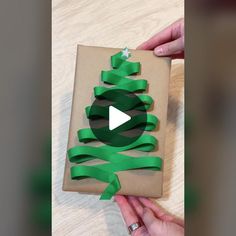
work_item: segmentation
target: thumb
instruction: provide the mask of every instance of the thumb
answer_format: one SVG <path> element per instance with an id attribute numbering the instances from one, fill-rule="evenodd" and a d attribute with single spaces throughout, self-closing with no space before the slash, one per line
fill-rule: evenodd
<path id="1" fill-rule="evenodd" d="M 148 208 L 144 208 L 142 216 L 142 220 L 146 227 L 150 235 L 157 235 L 158 231 L 160 231 L 160 229 L 162 225 L 162 221 L 154 216 L 153 212 Z"/>
<path id="2" fill-rule="evenodd" d="M 154 49 L 154 54 L 157 56 L 170 56 L 183 51 L 184 49 L 184 38 L 182 37 L 175 40 L 164 44 L 159 46 Z"/>

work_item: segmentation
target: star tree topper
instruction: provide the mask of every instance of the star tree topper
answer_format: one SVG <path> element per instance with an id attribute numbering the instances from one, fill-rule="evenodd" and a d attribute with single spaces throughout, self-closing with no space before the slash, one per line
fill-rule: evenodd
<path id="1" fill-rule="evenodd" d="M 127 47 L 123 49 L 122 52 L 122 57 L 126 59 L 128 59 L 131 55 L 131 54 L 128 49 Z"/>

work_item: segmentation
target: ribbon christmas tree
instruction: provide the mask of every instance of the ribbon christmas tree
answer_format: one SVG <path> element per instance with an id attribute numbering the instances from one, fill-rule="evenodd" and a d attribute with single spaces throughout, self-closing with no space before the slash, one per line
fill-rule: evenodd
<path id="1" fill-rule="evenodd" d="M 160 171 L 162 166 L 162 158 L 155 156 L 147 156 L 133 157 L 120 152 L 134 149 L 143 152 L 150 152 L 154 150 L 157 144 L 157 139 L 153 136 L 148 134 L 144 134 L 128 145 L 116 147 L 108 145 L 102 145 L 97 147 L 88 145 L 76 146 L 68 150 L 68 157 L 70 162 L 75 164 L 71 168 L 71 178 L 78 180 L 85 178 L 93 178 L 108 184 L 101 196 L 100 199 L 109 199 L 119 191 L 121 186 L 116 172 L 137 169 L 149 169 L 155 171 Z M 117 89 L 127 91 L 131 93 L 147 91 L 147 81 L 143 79 L 134 80 L 130 76 L 140 72 L 140 62 L 131 62 L 127 60 L 130 56 L 127 48 L 122 51 L 112 56 L 111 57 L 111 62 L 112 70 L 101 72 L 101 79 L 103 82 L 114 86 L 110 87 L 98 86 L 94 88 L 94 97 L 113 101 L 116 97 L 115 93 Z M 158 123 L 157 117 L 151 114 L 146 114 L 145 118 L 142 114 L 132 117 L 131 122 L 128 122 L 121 127 L 121 131 L 130 130 L 136 128 L 143 129 L 147 131 L 151 131 L 155 129 Z M 139 94 L 138 97 L 142 104 L 142 106 L 137 100 L 121 96 L 116 105 L 123 110 L 127 111 L 131 109 L 142 110 L 144 107 L 146 111 L 151 107 L 153 100 L 151 97 L 145 94 Z M 109 119 L 107 111 L 108 106 L 98 106 L 94 107 L 85 107 L 86 115 L 88 119 L 96 119 L 100 117 L 105 119 Z M 93 131 L 89 128 L 87 128 L 78 130 L 78 138 L 80 142 L 87 143 L 95 141 L 99 141 Z M 85 165 L 85 162 L 96 159 L 99 159 L 107 163 L 92 165 Z M 117 138 L 122 138 L 119 140 L 125 140 L 131 138 L 126 136 L 116 137 Z M 113 96 L 107 96 L 107 91 L 114 91 Z M 106 127 L 102 127 L 97 131 L 103 132 L 108 128 Z M 108 135 L 107 140 L 111 139 Z"/>

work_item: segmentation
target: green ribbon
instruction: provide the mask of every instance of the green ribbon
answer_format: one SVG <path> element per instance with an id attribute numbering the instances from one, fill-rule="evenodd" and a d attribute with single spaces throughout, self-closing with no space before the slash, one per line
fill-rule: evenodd
<path id="1" fill-rule="evenodd" d="M 155 156 L 145 156 L 135 157 L 126 155 L 120 152 L 134 149 L 143 152 L 152 152 L 156 147 L 158 142 L 154 136 L 148 134 L 144 134 L 134 142 L 127 146 L 117 147 L 106 145 L 96 147 L 92 146 L 76 146 L 68 150 L 68 157 L 70 162 L 75 164 L 71 168 L 71 178 L 78 180 L 86 178 L 94 178 L 100 181 L 108 184 L 99 199 L 109 199 L 120 190 L 121 186 L 116 172 L 128 170 L 141 169 L 147 169 L 155 171 L 160 171 L 162 166 L 162 158 Z M 94 88 L 94 93 L 95 97 L 111 101 L 116 108 L 125 111 L 132 110 L 143 110 L 143 106 L 147 110 L 151 108 L 153 100 L 150 96 L 142 94 L 138 95 L 139 99 L 116 95 L 116 89 L 132 92 L 144 92 L 147 88 L 147 81 L 143 79 L 132 79 L 126 76 L 134 75 L 140 72 L 140 63 L 127 61 L 128 57 L 123 56 L 123 51 L 111 56 L 111 64 L 113 69 L 109 71 L 101 71 L 101 80 L 106 83 L 114 86 L 111 87 L 98 86 Z M 147 131 L 151 131 L 155 129 L 159 122 L 156 116 L 149 114 L 145 115 L 139 114 L 132 117 L 131 122 L 128 122 L 116 129 L 116 132 L 121 132 L 136 128 L 143 129 Z M 89 106 L 85 108 L 86 115 L 88 119 L 98 119 L 103 118 L 108 119 L 108 105 L 106 106 Z M 77 132 L 79 141 L 85 143 L 98 141 L 90 128 L 81 129 Z M 102 127 L 97 131 L 107 134 L 107 140 L 113 141 L 116 139 L 129 139 L 129 137 L 120 134 L 113 136 L 111 131 L 107 132 L 109 127 Z M 96 159 L 100 160 L 106 163 L 92 165 L 80 165 L 82 163 Z M 114 89 L 114 93 L 110 95 L 106 92 Z"/>
<path id="2" fill-rule="evenodd" d="M 135 110 L 149 110 L 153 104 L 153 100 L 150 96 L 142 94 L 134 98 L 132 97 L 127 97 L 125 93 L 124 96 L 116 96 L 116 91 L 114 91 L 113 96 L 109 96 L 110 94 L 106 93 L 101 96 L 99 96 L 113 102 L 112 105 L 121 110 L 126 111 L 134 109 Z M 85 108 L 85 110 L 87 118 L 91 119 L 95 119 L 99 117 L 102 113 L 102 115 L 106 113 L 109 108 L 110 105 L 104 106 L 97 106 L 93 105 L 93 107 L 89 106 Z"/>

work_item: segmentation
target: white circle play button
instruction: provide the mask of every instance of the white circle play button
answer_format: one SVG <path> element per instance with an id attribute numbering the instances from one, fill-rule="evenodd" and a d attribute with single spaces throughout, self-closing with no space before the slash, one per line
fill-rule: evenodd
<path id="1" fill-rule="evenodd" d="M 96 97 L 95 101 L 93 102 L 92 106 L 86 107 L 86 115 L 89 119 L 90 127 L 94 136 L 93 139 L 102 142 L 107 145 L 118 147 L 121 147 L 129 145 L 134 142 L 142 135 L 145 130 L 145 127 L 147 123 L 146 102 L 142 100 L 135 94 L 125 90 L 116 89 L 112 89 L 105 92 L 100 96 Z"/>

